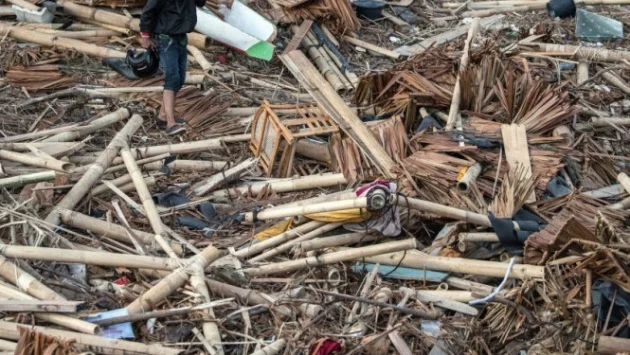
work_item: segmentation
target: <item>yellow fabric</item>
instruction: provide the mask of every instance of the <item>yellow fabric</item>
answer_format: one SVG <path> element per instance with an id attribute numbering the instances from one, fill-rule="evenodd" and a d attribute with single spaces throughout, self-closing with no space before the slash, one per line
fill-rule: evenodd
<path id="1" fill-rule="evenodd" d="M 260 241 L 262 241 L 280 234 L 288 230 L 292 225 L 293 221 L 292 217 L 287 219 L 268 228 L 256 234 L 255 238 Z"/>
<path id="2" fill-rule="evenodd" d="M 355 209 L 340 210 L 336 211 L 328 212 L 314 213 L 305 215 L 307 218 L 318 221 L 332 223 L 338 222 L 351 223 L 356 223 L 365 221 L 371 217 L 371 213 L 364 209 L 355 208 Z"/>
<path id="3" fill-rule="evenodd" d="M 468 169 L 468 167 L 464 167 L 460 169 L 456 179 L 459 182 L 463 177 L 467 171 Z"/>

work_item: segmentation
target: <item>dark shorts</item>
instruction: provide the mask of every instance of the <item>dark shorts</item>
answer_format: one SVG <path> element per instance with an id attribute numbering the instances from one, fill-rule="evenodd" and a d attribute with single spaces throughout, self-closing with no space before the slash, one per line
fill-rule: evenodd
<path id="1" fill-rule="evenodd" d="M 160 63 L 165 76 L 164 90 L 179 91 L 184 84 L 186 75 L 187 65 L 187 53 L 185 37 L 179 40 L 171 38 L 166 39 L 158 36 L 158 47 L 160 58 Z"/>

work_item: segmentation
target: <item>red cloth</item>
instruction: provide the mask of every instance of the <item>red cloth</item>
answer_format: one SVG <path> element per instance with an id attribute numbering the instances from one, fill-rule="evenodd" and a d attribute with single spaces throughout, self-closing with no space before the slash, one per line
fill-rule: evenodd
<path id="1" fill-rule="evenodd" d="M 316 342 L 311 350 L 310 355 L 330 355 L 342 350 L 341 349 L 341 344 L 333 340 L 324 338 L 326 339 L 321 339 Z"/>

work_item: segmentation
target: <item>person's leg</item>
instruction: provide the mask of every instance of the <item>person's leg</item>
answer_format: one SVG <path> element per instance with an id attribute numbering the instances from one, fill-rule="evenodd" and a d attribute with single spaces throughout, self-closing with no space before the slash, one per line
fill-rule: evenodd
<path id="1" fill-rule="evenodd" d="M 167 121 L 167 130 L 174 126 L 176 124 L 175 120 L 174 105 L 175 92 L 179 89 L 179 84 L 181 80 L 179 76 L 178 54 L 177 43 L 171 39 L 165 40 L 161 39 L 159 44 L 160 50 L 160 59 L 165 76 L 165 80 L 163 96 L 162 109 Z"/>

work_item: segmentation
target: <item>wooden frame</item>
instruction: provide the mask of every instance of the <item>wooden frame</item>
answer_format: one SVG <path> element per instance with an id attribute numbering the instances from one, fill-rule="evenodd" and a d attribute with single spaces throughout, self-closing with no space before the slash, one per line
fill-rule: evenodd
<path id="1" fill-rule="evenodd" d="M 297 139 L 313 136 L 338 132 L 339 128 L 335 122 L 321 111 L 317 105 L 271 105 L 266 100 L 255 114 L 252 123 L 252 132 L 249 146 L 255 157 L 260 158 L 259 163 L 268 177 L 275 173 L 280 177 L 287 177 L 291 175 L 293 160 L 297 145 L 295 144 Z M 275 111 L 283 109 L 295 109 L 296 118 L 290 118 L 281 120 Z"/>

